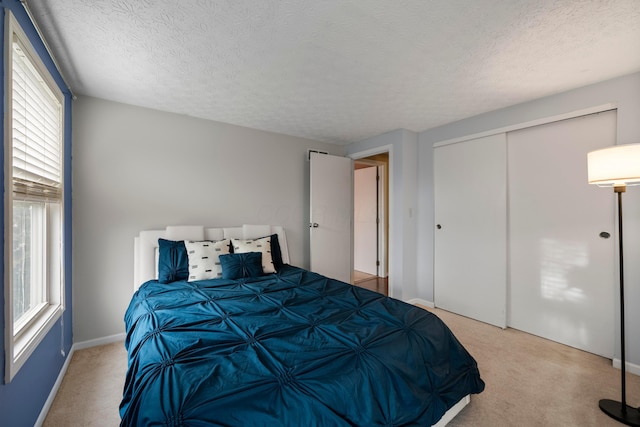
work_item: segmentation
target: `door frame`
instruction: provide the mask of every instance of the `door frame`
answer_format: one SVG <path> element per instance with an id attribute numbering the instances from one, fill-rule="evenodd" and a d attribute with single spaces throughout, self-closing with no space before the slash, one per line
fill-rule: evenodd
<path id="1" fill-rule="evenodd" d="M 354 165 L 359 164 L 377 168 L 377 174 L 378 178 L 376 183 L 377 189 L 377 204 L 376 208 L 377 212 L 377 249 L 376 253 L 378 265 L 377 266 L 377 276 L 383 278 L 387 277 L 387 267 L 386 263 L 387 251 L 386 231 L 385 198 L 386 194 L 385 187 L 385 181 L 387 177 L 386 167 L 384 162 L 377 161 L 364 158 L 358 160 L 354 160 Z M 355 210 L 355 197 L 354 199 L 354 212 Z M 355 238 L 355 230 L 354 232 L 354 240 Z"/>
<path id="2" fill-rule="evenodd" d="M 538 119 L 492 129 L 463 136 L 440 141 L 433 144 L 433 148 L 441 146 L 480 138 L 500 133 L 508 133 L 513 131 L 550 123 L 579 117 L 591 114 L 603 112 L 610 110 L 618 110 L 618 103 L 607 103 L 591 107 L 545 117 Z"/>
<path id="3" fill-rule="evenodd" d="M 394 195 L 392 190 L 394 181 L 393 178 L 393 145 L 389 144 L 382 146 L 349 154 L 347 156 L 355 161 L 379 154 L 388 153 L 389 158 L 388 169 L 385 171 L 388 182 L 389 191 L 388 192 L 388 216 L 387 220 L 388 224 L 388 234 L 389 238 L 386 242 L 387 257 L 381 257 L 381 272 L 383 271 L 382 264 L 388 258 L 388 263 L 383 267 L 388 281 L 388 296 L 393 297 L 392 275 L 389 272 L 395 267 L 401 269 L 402 267 L 395 264 L 401 260 L 396 260 L 393 255 L 394 251 L 393 236 L 394 231 L 393 226 L 393 218 L 395 217 L 394 206 Z M 381 245 L 383 251 L 386 247 Z"/>

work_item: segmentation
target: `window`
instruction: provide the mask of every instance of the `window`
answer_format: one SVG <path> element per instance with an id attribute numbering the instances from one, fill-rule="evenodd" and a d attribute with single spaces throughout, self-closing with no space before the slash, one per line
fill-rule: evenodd
<path id="1" fill-rule="evenodd" d="M 10 324 L 5 329 L 7 347 L 10 351 L 7 358 L 6 380 L 10 381 L 42 339 L 61 315 L 64 308 L 62 266 L 63 146 L 63 124 L 64 96 L 11 14 L 7 14 L 7 33 L 5 40 L 7 108 L 5 128 L 5 306 Z"/>

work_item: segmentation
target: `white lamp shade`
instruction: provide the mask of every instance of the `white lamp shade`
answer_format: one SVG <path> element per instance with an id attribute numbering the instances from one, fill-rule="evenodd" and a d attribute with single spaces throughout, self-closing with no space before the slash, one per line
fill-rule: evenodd
<path id="1" fill-rule="evenodd" d="M 616 186 L 640 184 L 640 144 L 629 144 L 610 147 L 594 151 L 588 153 L 588 180 L 589 184 L 596 184 L 600 186 Z"/>

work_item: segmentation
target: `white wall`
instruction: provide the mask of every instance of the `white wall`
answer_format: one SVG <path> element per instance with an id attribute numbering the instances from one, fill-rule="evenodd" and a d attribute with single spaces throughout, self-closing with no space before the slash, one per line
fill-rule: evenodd
<path id="1" fill-rule="evenodd" d="M 308 147 L 343 156 L 344 148 L 340 146 L 116 103 L 94 98 L 80 97 L 73 105 L 73 265 L 74 341 L 79 342 L 105 337 L 124 332 L 123 316 L 132 294 L 133 268 L 133 239 L 138 231 L 180 224 L 201 224 L 211 226 L 229 226 L 253 223 L 281 224 L 286 228 L 292 264 L 308 268 L 308 162 L 304 161 Z"/>
<path id="2" fill-rule="evenodd" d="M 417 215 L 417 180 L 418 156 L 417 133 L 401 129 L 351 144 L 347 146 L 347 154 L 355 158 L 360 158 L 383 152 L 389 151 L 390 206 L 389 213 L 389 285 L 390 295 L 395 298 L 405 300 L 419 297 L 418 289 L 422 286 L 417 282 L 416 255 Z"/>
<path id="3" fill-rule="evenodd" d="M 640 143 L 640 73 L 630 75 L 607 81 L 474 117 L 419 133 L 419 160 L 418 205 L 420 209 L 418 229 L 419 233 L 418 242 L 433 242 L 433 143 L 467 136 L 554 116 L 613 103 L 617 108 L 617 144 Z M 629 188 L 623 197 L 624 201 L 625 269 L 625 294 L 627 321 L 627 351 L 628 361 L 637 365 L 640 364 L 640 261 L 640 192 L 640 188 Z M 431 281 L 431 286 L 426 291 L 425 299 L 433 302 L 433 248 L 422 244 L 418 246 L 419 272 L 420 284 Z M 615 203 L 614 195 L 611 191 L 611 204 Z M 611 331 L 619 338 L 619 330 Z M 619 342 L 615 353 L 619 357 Z M 616 306 L 616 325 L 619 314 Z"/>

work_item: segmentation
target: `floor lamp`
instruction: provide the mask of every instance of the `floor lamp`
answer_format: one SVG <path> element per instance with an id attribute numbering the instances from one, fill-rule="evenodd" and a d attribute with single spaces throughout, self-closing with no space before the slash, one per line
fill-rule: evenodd
<path id="1" fill-rule="evenodd" d="M 632 426 L 640 426 L 640 409 L 628 406 L 626 402 L 626 382 L 625 373 L 626 369 L 625 350 L 624 280 L 623 267 L 623 246 L 622 195 L 626 190 L 626 185 L 640 185 L 640 144 L 630 144 L 609 147 L 588 153 L 588 182 L 599 186 L 612 187 L 617 195 L 618 205 L 619 270 L 620 302 L 621 384 L 621 401 L 606 399 L 599 400 L 599 408 L 609 416 L 625 424 Z"/>

